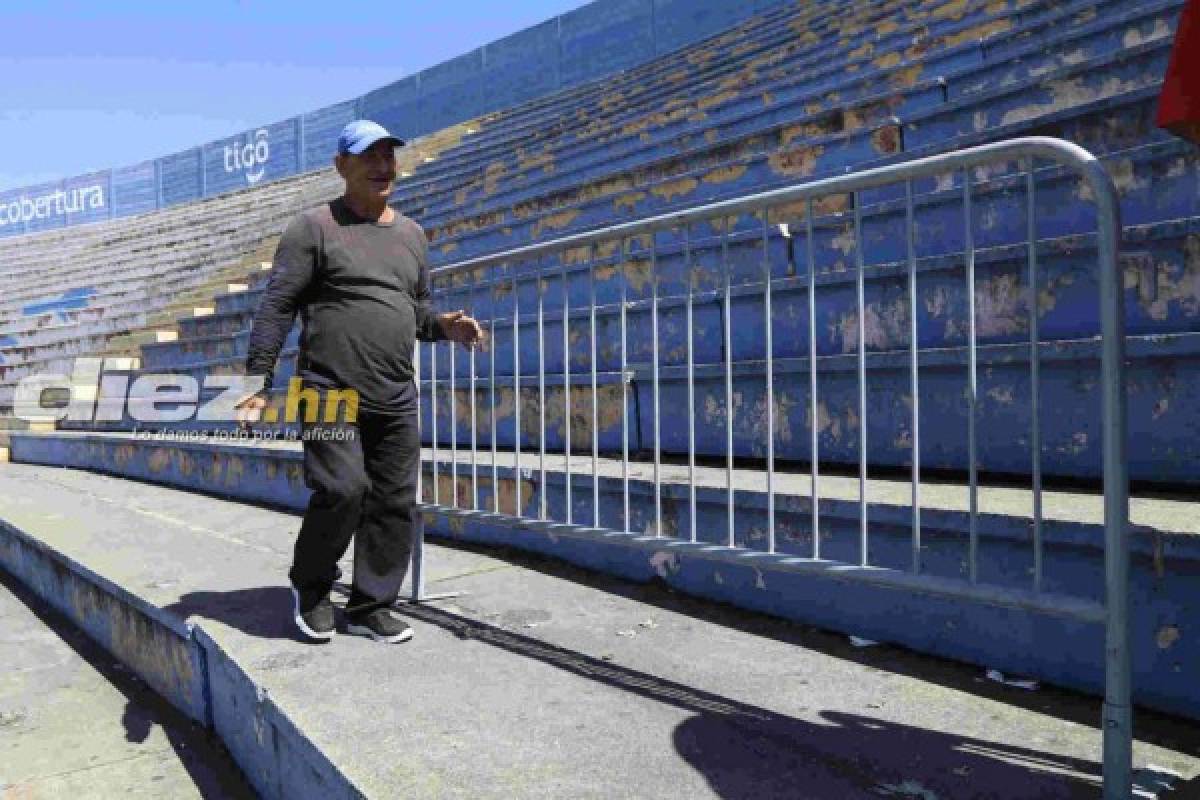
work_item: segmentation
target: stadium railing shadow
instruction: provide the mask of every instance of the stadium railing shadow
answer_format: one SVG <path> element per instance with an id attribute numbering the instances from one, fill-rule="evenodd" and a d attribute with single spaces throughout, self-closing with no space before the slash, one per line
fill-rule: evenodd
<path id="1" fill-rule="evenodd" d="M 1021 796 L 1056 797 L 1095 797 L 1100 773 L 1100 763 L 905 725 L 883 719 L 828 710 L 814 712 L 814 720 L 800 719 L 626 667 L 427 605 L 406 605 L 403 613 L 462 638 L 475 640 L 556 667 L 604 685 L 694 713 L 674 729 L 673 744 L 679 755 L 702 775 L 716 794 L 725 798 L 803 797 L 918 796 L 923 778 L 953 772 L 984 795 L 1007 796 L 1005 787 L 1021 787 Z M 984 787 L 998 787 L 1000 795 Z"/>

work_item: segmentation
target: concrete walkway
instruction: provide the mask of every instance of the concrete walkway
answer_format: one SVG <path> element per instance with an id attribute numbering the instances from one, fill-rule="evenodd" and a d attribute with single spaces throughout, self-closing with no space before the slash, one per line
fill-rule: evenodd
<path id="1" fill-rule="evenodd" d="M 428 591 L 466 591 L 461 598 L 409 610 L 417 635 L 412 643 L 390 647 L 343 635 L 322 646 L 301 642 L 292 632 L 285 576 L 298 516 L 85 472 L 7 463 L 0 466 L 0 517 L 159 607 L 199 623 L 319 749 L 368 797 L 640 798 L 1095 797 L 1100 768 L 1099 699 L 1051 689 L 1030 692 L 987 681 L 979 670 L 883 646 L 857 648 L 841 637 L 683 597 L 654 586 L 637 586 L 523 555 L 428 546 Z M 1145 713 L 1137 717 L 1136 765 L 1154 764 L 1182 774 L 1173 797 L 1200 790 L 1200 735 L 1190 723 Z"/>
<path id="2" fill-rule="evenodd" d="M 49 800 L 56 798 L 206 798 L 210 800 L 256 797 L 229 756 L 205 731 L 175 710 L 56 612 L 45 610 L 37 598 L 0 572 L 0 779 L 0 799 Z"/>

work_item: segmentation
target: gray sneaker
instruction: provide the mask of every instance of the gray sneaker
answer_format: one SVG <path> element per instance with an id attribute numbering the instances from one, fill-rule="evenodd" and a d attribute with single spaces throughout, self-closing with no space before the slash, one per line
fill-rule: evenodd
<path id="1" fill-rule="evenodd" d="M 403 642 L 412 638 L 413 630 L 403 619 L 389 609 L 382 608 L 363 614 L 347 615 L 346 620 L 347 633 L 365 636 L 379 642 L 394 643 Z"/>

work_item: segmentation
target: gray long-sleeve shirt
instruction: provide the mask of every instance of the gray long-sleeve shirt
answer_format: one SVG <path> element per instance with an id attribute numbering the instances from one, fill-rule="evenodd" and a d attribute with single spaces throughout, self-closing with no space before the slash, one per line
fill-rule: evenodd
<path id="1" fill-rule="evenodd" d="M 298 311 L 303 323 L 297 374 L 308 384 L 358 391 L 360 408 L 375 413 L 411 413 L 416 407 L 413 360 L 415 340 L 433 341 L 446 338 L 430 305 L 427 258 L 428 242 L 420 225 L 397 213 L 392 223 L 384 224 L 360 218 L 340 199 L 298 215 L 289 225 L 279 243 L 267 287 L 254 319 L 246 363 L 246 375 L 262 376 L 270 389 L 274 365 Z"/>

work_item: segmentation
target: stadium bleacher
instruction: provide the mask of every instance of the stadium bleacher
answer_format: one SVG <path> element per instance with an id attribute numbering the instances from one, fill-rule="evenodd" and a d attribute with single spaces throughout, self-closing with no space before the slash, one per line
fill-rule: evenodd
<path id="1" fill-rule="evenodd" d="M 1186 370 L 1163 375 L 1161 353 L 1188 364 L 1198 311 L 1192 285 L 1197 255 L 1197 153 L 1152 127 L 1155 89 L 1164 69 L 1179 4 L 989 2 L 866 6 L 842 25 L 835 54 L 829 53 L 828 20 L 817 11 L 778 10 L 709 42 L 617 77 L 509 111 L 416 164 L 397 187 L 396 206 L 426 226 L 436 263 L 448 263 L 562 235 L 758 190 L 1021 135 L 1055 134 L 1089 147 L 1109 165 L 1121 193 L 1130 289 L 1127 324 L 1132 371 L 1133 478 L 1180 484 L 1195 481 L 1195 445 L 1178 434 L 1194 425 L 1172 411 L 1195 383 Z M 1028 303 L 1023 270 L 1024 184 L 1014 166 L 975 177 L 981 357 L 1006 364 L 983 386 L 984 470 L 1012 474 L 1028 472 L 1029 456 L 1011 432 L 1028 428 L 1027 408 L 1009 399 L 1027 393 L 1008 352 L 1028 334 Z M 1073 364 L 1096 351 L 1088 341 L 1098 330 L 1088 217 L 1070 210 L 1082 191 L 1079 179 L 1051 167 L 1040 169 L 1036 186 L 1041 285 L 1039 322 L 1049 395 L 1075 401 Z M 901 467 L 909 458 L 891 397 L 904 377 L 889 365 L 887 353 L 905 349 L 903 239 L 893 234 L 904 208 L 895 196 L 864 197 L 864 260 L 868 268 L 868 349 L 872 374 L 871 463 Z M 948 175 L 942 185 L 918 187 L 917 240 L 922 299 L 919 345 L 949 362 L 963 363 L 965 327 L 960 181 Z M 181 322 L 179 340 L 145 345 L 144 366 L 160 370 L 238 372 L 260 286 L 252 280 L 247 292 L 216 297 L 213 317 Z M 844 204 L 815 220 L 820 291 L 817 353 L 836 371 L 836 356 L 853 352 L 853 253 L 845 242 L 850 209 Z M 776 283 L 775 356 L 785 384 L 808 349 L 804 265 L 788 264 L 782 236 L 771 241 Z M 730 245 L 737 320 L 735 361 L 761 370 L 764 344 L 757 235 L 752 232 Z M 1046 420 L 1047 475 L 1098 477 L 1099 451 L 1085 444 L 1098 410 Z M 483 284 L 467 287 L 434 281 L 439 303 L 497 320 L 499 376 L 511 373 L 511 306 L 492 307 Z M 682 366 L 679 245 L 660 240 L 664 367 Z M 702 335 L 721 321 L 719 282 L 711 268 L 695 289 L 697 365 L 721 363 L 719 337 Z M 624 270 L 598 285 L 601 372 L 613 373 L 616 300 Z M 954 394 L 957 376 L 928 382 L 930 418 L 965 426 L 962 403 L 936 401 Z M 924 464 L 945 470 L 965 470 L 965 450 L 933 430 Z M 824 395 L 830 420 L 846 424 L 854 387 L 833 377 Z M 628 282 L 632 330 L 647 332 L 647 281 Z M 587 343 L 584 283 L 572 277 L 573 335 Z M 851 440 L 827 436 L 820 459 L 852 464 L 858 457 Z M 521 321 L 524 374 L 535 374 L 537 344 L 532 315 Z M 762 457 L 762 443 L 748 418 L 737 439 L 738 455 Z M 653 433 L 644 397 L 629 447 L 643 450 Z M 646 335 L 633 335 L 627 361 L 640 370 L 651 360 Z M 547 332 L 547 382 L 561 384 L 561 351 Z M 723 438 L 700 427 L 699 454 L 721 456 Z M 691 241 L 698 263 L 712 256 L 717 238 L 710 232 Z M 777 454 L 798 463 L 811 457 L 803 436 Z M 522 309 L 537 305 L 531 278 L 517 287 Z M 541 297 L 548 311 L 562 303 L 552 275 Z M 572 373 L 590 370 L 588 346 L 573 351 Z M 682 453 L 681 433 L 664 429 L 666 451 Z M 296 333 L 284 354 L 279 378 L 291 375 Z M 790 410 L 793 429 L 806 427 L 804 401 Z M 677 402 L 683 385 L 675 373 L 663 390 Z M 577 258 L 570 274 L 584 276 L 592 266 Z M 512 426 L 501 430 L 501 446 L 513 446 Z M 634 378 L 635 393 L 647 387 L 645 370 Z"/>

